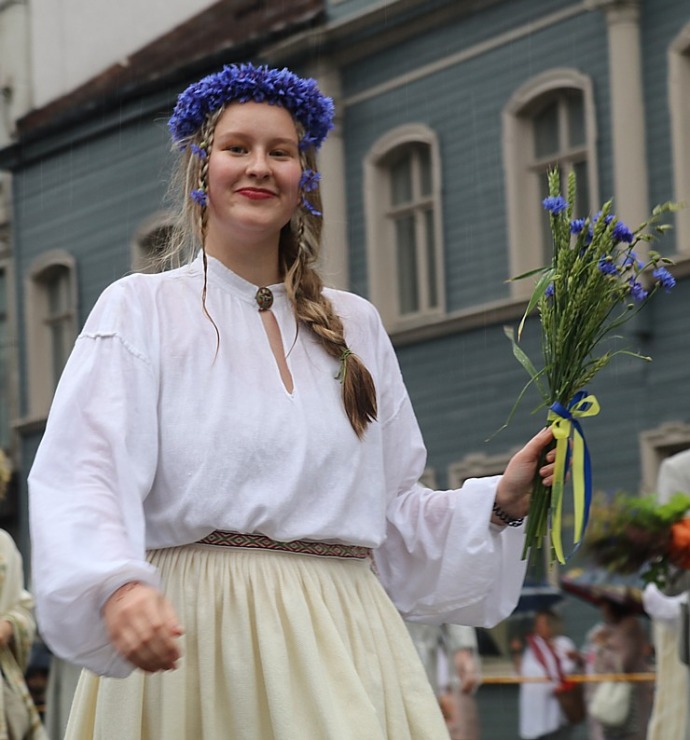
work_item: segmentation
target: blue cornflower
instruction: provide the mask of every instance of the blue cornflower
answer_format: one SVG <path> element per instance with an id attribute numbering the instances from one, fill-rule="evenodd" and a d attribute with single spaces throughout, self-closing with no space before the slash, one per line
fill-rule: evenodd
<path id="1" fill-rule="evenodd" d="M 570 232 L 575 235 L 579 234 L 583 230 L 585 223 L 585 219 L 576 219 L 571 221 L 570 228 Z"/>
<path id="2" fill-rule="evenodd" d="M 638 259 L 637 254 L 632 251 L 623 259 L 623 268 L 634 267 L 639 270 L 640 270 L 644 267 L 644 263 Z"/>
<path id="3" fill-rule="evenodd" d="M 611 214 L 609 214 L 604 218 L 604 222 L 607 226 L 614 220 L 615 216 Z M 601 216 L 602 211 L 598 211 L 594 216 L 592 220 L 594 224 Z"/>
<path id="4" fill-rule="evenodd" d="M 568 206 L 567 201 L 562 196 L 558 195 L 559 196 L 550 196 L 544 199 L 542 202 L 543 207 L 554 215 L 558 214 L 565 210 Z"/>
<path id="5" fill-rule="evenodd" d="M 612 233 L 613 239 L 617 242 L 624 242 L 631 243 L 633 240 L 633 234 L 623 222 L 619 221 L 615 225 Z"/>
<path id="6" fill-rule="evenodd" d="M 640 302 L 644 300 L 648 295 L 648 293 L 643 287 L 640 283 L 633 278 L 628 281 L 630 286 L 630 293 L 632 297 L 635 301 Z"/>
<path id="7" fill-rule="evenodd" d="M 554 294 L 554 285 L 552 281 L 547 287 L 544 294 L 546 298 L 553 298 Z"/>
<path id="8" fill-rule="evenodd" d="M 198 131 L 211 114 L 231 102 L 265 102 L 283 107 L 301 124 L 305 133 L 299 147 L 320 147 L 333 125 L 334 109 L 333 100 L 321 93 L 314 79 L 299 77 L 287 69 L 277 69 L 249 64 L 233 64 L 190 85 L 179 96 L 173 114 L 167 123 L 174 142 L 183 143 Z"/>
<path id="9" fill-rule="evenodd" d="M 306 210 L 313 215 L 317 217 L 321 217 L 322 213 L 317 209 L 307 200 L 305 196 L 302 196 L 301 203 L 302 207 Z"/>
<path id="10" fill-rule="evenodd" d="M 316 190 L 321 179 L 321 174 L 311 169 L 305 169 L 301 176 L 299 184 L 300 189 L 304 192 L 311 192 Z"/>
<path id="11" fill-rule="evenodd" d="M 618 274 L 618 269 L 611 257 L 601 257 L 598 263 L 598 267 L 601 272 L 606 275 L 614 275 Z"/>
<path id="12" fill-rule="evenodd" d="M 653 270 L 653 276 L 656 282 L 668 292 L 675 286 L 676 282 L 674 278 L 667 269 L 663 267 L 660 267 Z"/>
<path id="13" fill-rule="evenodd" d="M 193 154 L 203 160 L 207 158 L 207 154 L 206 149 L 199 146 L 195 144 L 191 144 L 190 149 Z"/>
<path id="14" fill-rule="evenodd" d="M 207 193 L 202 189 L 199 189 L 191 191 L 190 196 L 193 201 L 204 208 L 207 204 Z"/>

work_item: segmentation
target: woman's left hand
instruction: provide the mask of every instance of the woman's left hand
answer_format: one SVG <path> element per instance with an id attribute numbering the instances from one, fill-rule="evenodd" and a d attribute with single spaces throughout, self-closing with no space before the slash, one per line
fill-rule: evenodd
<path id="1" fill-rule="evenodd" d="M 544 428 L 539 432 L 518 452 L 510 460 L 498 485 L 495 502 L 508 515 L 517 519 L 526 515 L 528 511 L 534 477 L 543 449 L 553 441 L 553 434 L 550 428 Z M 553 482 L 555 450 L 551 450 L 547 455 L 547 462 L 539 471 L 545 485 L 550 486 Z M 502 522 L 494 516 L 498 525 Z"/>

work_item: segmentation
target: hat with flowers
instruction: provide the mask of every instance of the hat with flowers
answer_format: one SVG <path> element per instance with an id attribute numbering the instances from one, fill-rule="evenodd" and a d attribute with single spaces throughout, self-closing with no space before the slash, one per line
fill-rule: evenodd
<path id="1" fill-rule="evenodd" d="M 263 102 L 284 107 L 305 130 L 300 143 L 301 148 L 320 147 L 333 125 L 334 107 L 333 100 L 321 93 L 315 80 L 310 78 L 301 78 L 286 68 L 279 69 L 245 63 L 224 66 L 219 72 L 209 75 L 190 85 L 179 96 L 173 114 L 168 123 L 173 141 L 184 146 L 212 114 L 231 102 Z"/>

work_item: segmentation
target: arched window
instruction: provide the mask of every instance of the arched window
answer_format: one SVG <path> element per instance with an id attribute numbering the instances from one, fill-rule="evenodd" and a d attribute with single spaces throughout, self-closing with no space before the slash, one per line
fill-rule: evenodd
<path id="1" fill-rule="evenodd" d="M 443 255 L 441 225 L 440 170 L 437 138 L 427 126 L 411 125 L 395 129 L 377 142 L 369 153 L 365 163 L 365 188 L 367 219 L 367 249 L 371 300 L 378 306 L 387 329 L 405 328 L 422 324 L 444 313 Z"/>
<path id="2" fill-rule="evenodd" d="M 152 217 L 142 226 L 135 237 L 132 247 L 132 270 L 136 272 L 142 272 L 146 273 L 157 272 L 161 270 L 159 258 L 168 244 L 173 229 L 172 220 L 169 214 L 162 213 Z"/>
<path id="3" fill-rule="evenodd" d="M 33 263 L 29 271 L 26 295 L 26 326 L 30 416 L 42 417 L 47 414 L 54 391 L 77 335 L 77 313 L 76 266 L 73 256 L 59 249 L 44 254 Z"/>
<path id="4" fill-rule="evenodd" d="M 541 201 L 548 193 L 547 172 L 556 166 L 562 174 L 564 192 L 568 174 L 573 170 L 577 177 L 576 214 L 583 216 L 589 213 L 598 201 L 596 157 L 596 138 L 592 86 L 589 78 L 574 70 L 553 70 L 532 80 L 517 91 L 503 110 L 503 143 L 508 213 L 508 236 L 511 276 L 515 276 L 546 264 L 552 258 L 548 215 L 541 206 Z M 515 297 L 525 297 L 532 290 L 528 280 L 511 283 Z"/>

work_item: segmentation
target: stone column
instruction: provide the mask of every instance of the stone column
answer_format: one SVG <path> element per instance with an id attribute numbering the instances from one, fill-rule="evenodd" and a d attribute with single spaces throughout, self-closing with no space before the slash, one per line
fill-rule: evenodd
<path id="1" fill-rule="evenodd" d="M 645 138 L 645 112 L 642 79 L 642 60 L 639 23 L 640 17 L 640 0 L 589 0 L 590 8 L 602 10 L 605 14 L 608 28 L 609 79 L 614 175 L 615 212 L 632 230 L 647 217 L 649 211 L 647 169 Z"/>

